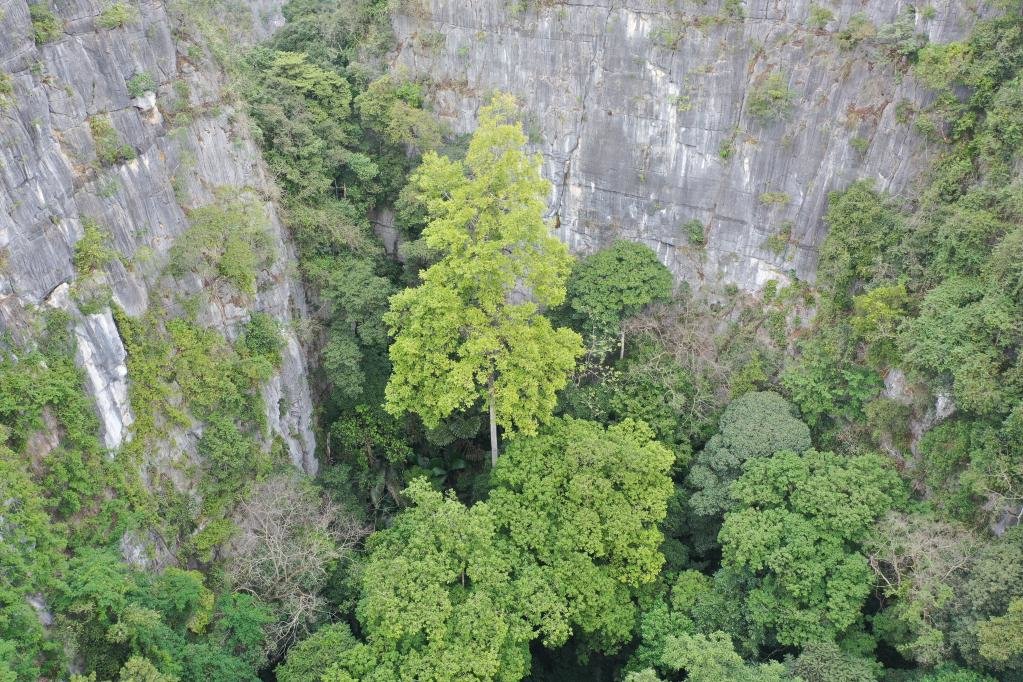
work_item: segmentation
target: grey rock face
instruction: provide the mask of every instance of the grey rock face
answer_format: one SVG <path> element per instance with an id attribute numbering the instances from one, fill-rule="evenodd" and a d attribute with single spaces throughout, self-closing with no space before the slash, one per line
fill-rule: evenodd
<path id="1" fill-rule="evenodd" d="M 117 449 L 128 437 L 128 429 L 134 420 L 128 396 L 128 370 L 126 364 L 127 354 L 117 330 L 111 311 L 107 309 L 97 314 L 81 315 L 71 300 L 68 283 L 62 283 L 46 299 L 46 305 L 68 312 L 72 315 L 77 348 L 77 362 L 85 371 L 89 390 L 93 397 L 99 414 L 104 444 L 108 449 Z"/>
<path id="2" fill-rule="evenodd" d="M 554 186 L 550 207 L 556 234 L 578 252 L 587 252 L 620 237 L 648 243 L 679 277 L 709 291 L 730 283 L 755 292 L 769 279 L 814 279 L 828 193 L 863 177 L 890 191 L 902 192 L 926 166 L 934 150 L 905 117 L 928 102 L 929 94 L 870 38 L 854 49 L 842 49 L 838 35 L 859 12 L 880 32 L 916 3 L 903 0 L 846 0 L 823 3 L 800 0 L 689 1 L 609 0 L 516 3 L 505 0 L 409 0 L 393 22 L 401 44 L 394 59 L 395 67 L 433 80 L 436 108 L 460 133 L 473 129 L 475 111 L 495 89 L 518 95 L 526 112 L 526 126 Z M 937 0 L 933 15 L 918 13 L 913 30 L 935 43 L 964 36 L 986 6 L 972 9 L 959 0 Z M 750 100 L 771 74 L 778 74 L 794 96 L 786 119 L 762 123 L 749 114 Z M 694 219 L 703 225 L 707 244 L 692 243 L 685 225 Z M 829 7 L 834 16 L 820 25 L 811 23 L 812 8 Z M 744 18 L 733 16 L 740 5 Z"/>
<path id="3" fill-rule="evenodd" d="M 284 25 L 285 21 L 282 11 L 284 0 L 248 0 L 247 4 L 252 11 L 252 38 L 259 40 L 267 38 Z"/>
<path id="4" fill-rule="evenodd" d="M 293 464 L 312 474 L 316 469 L 311 397 L 303 355 L 291 323 L 305 309 L 301 286 L 294 277 L 289 244 L 271 199 L 273 190 L 241 112 L 224 94 L 224 80 L 208 59 L 199 59 L 175 39 L 173 21 L 163 0 L 141 0 L 139 20 L 109 31 L 98 27 L 95 20 L 107 3 L 90 0 L 62 0 L 51 5 L 64 24 L 64 35 L 53 43 L 35 46 L 26 0 L 0 1 L 0 69 L 12 77 L 15 94 L 0 112 L 0 328 L 27 340 L 34 309 L 46 302 L 72 313 L 83 368 L 100 413 L 105 444 L 113 448 L 122 443 L 132 422 L 124 348 L 108 308 L 81 314 L 74 285 L 83 285 L 72 263 L 75 244 L 84 234 L 83 222 L 93 220 L 109 237 L 107 245 L 119 256 L 89 279 L 89 287 L 109 288 L 111 300 L 135 317 L 152 305 L 174 305 L 179 298 L 201 293 L 198 321 L 234 339 L 253 311 L 266 312 L 282 323 L 287 343 L 283 367 L 264 389 L 270 428 L 286 442 Z M 262 198 L 278 258 L 258 277 L 258 293 L 251 299 L 233 297 L 218 290 L 204 290 L 201 282 L 162 277 L 172 243 L 190 227 L 184 210 L 210 203 L 222 189 L 235 195 L 243 188 Z M 107 117 L 123 144 L 132 149 L 135 159 L 105 166 L 97 161 L 96 140 L 89 123 L 97 117 Z M 250 4 L 253 14 L 252 38 L 265 35 L 280 23 L 283 0 L 262 0 Z M 127 80 L 142 72 L 152 76 L 157 88 L 134 99 L 128 93 Z M 168 115 L 187 106 L 189 117 Z"/>

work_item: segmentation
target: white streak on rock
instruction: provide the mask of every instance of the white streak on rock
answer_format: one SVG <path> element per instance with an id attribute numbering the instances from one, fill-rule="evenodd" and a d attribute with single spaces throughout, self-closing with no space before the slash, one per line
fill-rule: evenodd
<path id="1" fill-rule="evenodd" d="M 81 322 L 74 327 L 77 340 L 77 360 L 85 371 L 90 392 L 94 397 L 100 416 L 104 444 L 111 449 L 119 447 L 125 440 L 133 418 L 128 396 L 126 353 L 110 311 L 106 310 L 102 313 L 85 316 Z"/>

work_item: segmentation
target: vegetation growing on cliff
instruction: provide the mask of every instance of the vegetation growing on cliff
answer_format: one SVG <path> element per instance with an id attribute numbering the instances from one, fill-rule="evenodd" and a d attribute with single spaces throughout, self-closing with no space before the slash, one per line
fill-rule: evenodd
<path id="1" fill-rule="evenodd" d="M 575 425 L 649 423 L 653 436 L 675 452 L 675 491 L 666 497 L 659 544 L 665 566 L 654 581 L 605 610 L 606 626 L 573 629 L 568 639 L 538 631 L 540 646 L 530 646 L 532 679 L 590 678 L 595 669 L 627 679 L 982 680 L 1013 670 L 1018 588 L 1011 588 L 982 616 L 969 616 L 965 601 L 992 565 L 974 550 L 1015 552 L 1017 533 L 985 538 L 985 526 L 1015 499 L 1014 471 L 1022 455 L 1013 430 L 1020 397 L 1015 377 L 1021 326 L 1013 254 L 1018 254 L 1012 210 L 1011 115 L 994 104 L 1015 89 L 1017 16 L 981 23 L 969 46 L 949 46 L 948 51 L 973 56 L 947 77 L 979 90 L 992 87 L 974 74 L 1001 79 L 988 98 L 967 109 L 941 98 L 933 115 L 959 131 L 912 212 L 861 182 L 832 197 L 819 286 L 767 287 L 762 311 L 747 310 L 736 300 L 730 323 L 709 323 L 714 315 L 679 291 L 669 303 L 654 260 L 647 278 L 640 246 L 633 266 L 616 269 L 618 246 L 577 264 L 569 280 L 567 305 L 543 311 L 592 337 L 594 350 L 563 393 L 558 409 Z M 326 679 L 390 678 L 408 665 L 463 679 L 519 679 L 524 675 L 522 622 L 511 619 L 481 640 L 454 640 L 449 619 L 480 614 L 470 596 L 479 577 L 453 569 L 468 580 L 438 630 L 438 639 L 398 636 L 385 646 L 363 610 L 344 627 L 343 653 Z M 503 547 L 506 515 L 531 514 L 529 501 L 514 514 L 500 504 L 505 477 L 528 475 L 514 454 L 529 447 L 540 452 L 564 426 L 558 421 L 535 436 L 514 440 L 487 479 L 465 488 L 463 475 L 439 472 L 432 480 L 457 484 L 460 514 L 477 517 L 488 547 Z M 895 368 L 905 371 L 924 394 L 937 395 L 946 387 L 959 412 L 909 448 L 908 422 L 920 408 L 898 396 L 881 398 L 882 376 Z M 532 544 L 509 565 L 488 557 L 501 579 L 485 603 L 497 604 L 536 551 L 549 566 L 561 545 L 551 536 L 532 530 Z M 783 85 L 770 82 L 750 102 L 750 114 L 766 123 L 785 116 L 787 105 Z M 793 310 L 816 303 L 817 320 L 803 330 L 794 356 L 786 348 Z M 369 540 L 368 560 L 381 567 L 414 566 L 395 544 L 385 551 Z M 444 431 L 447 445 L 475 437 L 479 423 L 461 418 Z M 632 307 L 613 303 L 635 278 L 652 286 Z M 618 360 L 599 350 L 624 329 L 636 338 Z M 282 670 L 301 667 L 305 655 L 327 660 L 320 651 L 298 649 Z M 921 74 L 943 59 L 932 45 L 919 60 Z M 897 28 L 886 29 L 881 40 L 906 55 Z M 375 585 L 399 580 L 376 578 L 362 587 L 363 599 L 376 598 Z M 590 657 L 574 674 L 563 660 L 576 656 Z M 664 478 L 647 478 L 647 496 L 661 490 Z M 981 46 L 1000 45 L 999 67 Z M 452 549 L 452 566 L 476 564 Z M 437 217 L 419 210 L 417 228 Z M 552 447 L 560 462 L 572 446 Z M 469 652 L 479 668 L 453 656 Z M 539 612 L 553 602 L 533 598 Z M 523 498 L 550 501 L 554 492 Z M 398 667 L 383 675 L 381 660 Z M 441 185 L 450 175 L 434 169 Z M 581 491 L 600 487 L 592 478 Z"/>
<path id="2" fill-rule="evenodd" d="M 181 295 L 137 318 L 114 309 L 131 376 L 132 438 L 113 453 L 103 447 L 66 313 L 42 313 L 33 344 L 4 339 L 0 367 L 0 681 L 64 677 L 71 661 L 84 672 L 74 680 L 353 682 L 357 680 L 590 680 L 986 682 L 1023 676 L 1023 531 L 990 532 L 1009 523 L 1023 497 L 1023 236 L 1019 171 L 1023 30 L 1017 2 L 957 44 L 922 46 L 906 14 L 880 31 L 854 15 L 839 40 L 883 44 L 940 94 L 927 118 L 949 143 L 916 197 L 897 199 L 862 181 L 831 196 L 817 283 L 768 283 L 755 301 L 728 289 L 711 302 L 679 286 L 649 247 L 622 241 L 577 260 L 548 235 L 542 218 L 548 192 L 511 95 L 494 96 L 467 146 L 451 139 L 427 110 L 428 84 L 383 72 L 380 57 L 389 44 L 388 2 L 292 0 L 284 30 L 230 66 L 276 181 L 312 310 L 303 341 L 317 351 L 321 473 L 314 481 L 295 472 L 267 431 L 266 383 L 290 353 L 275 319 L 253 311 L 230 337 L 203 324 L 193 299 Z M 224 287 L 234 301 L 258 299 L 273 252 L 261 203 L 244 193 L 195 208 L 162 276 Z M 72 260 L 81 275 L 98 278 L 115 257 L 101 226 L 87 221 Z M 775 73 L 750 96 L 747 113 L 766 124 L 786 116 L 790 103 L 784 78 Z M 91 126 L 102 166 L 128 160 L 109 120 L 96 116 Z M 195 456 L 164 467 L 171 424 L 192 441 Z M 403 263 L 383 250 L 373 220 L 401 234 Z M 123 560 L 144 534 L 161 555 Z M 820 29 L 834 18 L 815 4 L 810 21 Z M 723 12 L 739 21 L 742 3 L 727 2 Z M 689 226 L 691 244 L 703 243 L 703 226 Z M 507 437 L 498 458 L 497 428 Z M 767 192 L 766 205 L 788 200 Z"/>
<path id="3" fill-rule="evenodd" d="M 53 12 L 45 1 L 29 4 L 29 11 L 35 43 L 39 45 L 55 41 L 63 34 L 64 28 L 63 23 Z"/>

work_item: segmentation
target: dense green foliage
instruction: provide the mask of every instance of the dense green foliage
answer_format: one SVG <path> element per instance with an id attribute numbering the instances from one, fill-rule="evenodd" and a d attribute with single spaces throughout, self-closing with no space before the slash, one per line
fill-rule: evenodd
<path id="1" fill-rule="evenodd" d="M 134 667 L 145 661 L 167 679 L 200 681 L 212 678 L 250 681 L 254 679 L 255 666 L 262 657 L 262 635 L 260 626 L 270 618 L 265 608 L 244 594 L 229 598 L 230 603 L 216 604 L 212 593 L 205 587 L 201 573 L 170 568 L 157 575 L 128 569 L 114 553 L 87 549 L 69 563 L 66 588 L 55 602 L 56 607 L 67 614 L 87 670 L 92 671 L 98 679 L 112 678 L 135 660 Z M 201 642 L 192 641 L 195 635 L 207 633 Z"/>
<path id="2" fill-rule="evenodd" d="M 56 588 L 56 574 L 64 560 L 61 551 L 64 545 L 60 527 L 52 522 L 45 507 L 41 489 L 15 459 L 14 454 L 4 446 L 0 453 L 0 496 L 4 501 L 1 507 L 3 518 L 2 526 L 4 541 L 0 546 L 0 567 L 3 577 L 0 583 L 0 679 L 31 679 L 41 675 L 40 665 L 50 649 L 45 640 L 42 624 L 27 600 L 28 596 Z"/>
<path id="3" fill-rule="evenodd" d="M 543 217 L 549 192 L 511 96 L 496 93 L 470 140 L 449 136 L 429 112 L 430 85 L 384 69 L 394 2 L 290 0 L 284 27 L 264 44 L 238 54 L 208 20 L 211 8 L 237 16 L 237 6 L 193 5 L 188 27 L 211 31 L 189 60 L 211 53 L 237 86 L 238 125 L 251 122 L 277 184 L 312 314 L 297 326 L 314 357 L 321 470 L 316 481 L 293 471 L 282 438 L 270 437 L 266 384 L 295 350 L 276 318 L 257 311 L 213 329 L 201 302 L 258 308 L 277 257 L 263 198 L 243 188 L 221 188 L 210 203 L 186 210 L 189 224 L 159 276 L 175 282 L 136 317 L 112 304 L 105 271 L 122 258 L 101 225 L 86 219 L 72 258 L 78 277 L 71 290 L 82 314 L 111 309 L 128 356 L 131 439 L 107 452 L 76 356 L 74 317 L 54 311 L 35 314 L 36 332 L 29 341 L 2 340 L 0 376 L 0 681 L 64 679 L 72 660 L 89 680 L 335 682 L 421 680 L 691 680 L 695 682 L 989 682 L 1023 677 L 1023 531 L 1012 527 L 1023 492 L 1023 213 L 1021 197 L 1023 22 L 1015 0 L 960 42 L 929 46 L 908 9 L 884 27 L 813 5 L 808 20 L 817 37 L 894 65 L 938 94 L 928 111 L 902 111 L 941 153 L 916 197 L 896 199 L 858 181 L 831 196 L 817 282 L 768 283 L 755 299 L 728 288 L 709 301 L 677 286 L 652 249 L 620 240 L 577 261 L 549 233 Z M 783 124 L 795 96 L 776 70 L 752 88 L 744 113 L 762 128 Z M 134 158 L 107 117 L 89 119 L 99 169 Z M 31 6 L 37 42 L 58 39 L 64 27 L 44 5 Z M 131 6 L 115 3 L 101 10 L 96 24 L 115 31 L 138 18 Z M 486 412 L 508 437 L 502 457 L 487 465 Z M 371 224 L 392 217 L 404 244 L 387 254 Z M 741 21 L 742 3 L 723 2 L 720 20 Z M 134 95 L 155 84 L 139 73 L 126 84 Z M 687 225 L 692 244 L 704 241 L 702 226 Z M 786 203 L 789 196 L 767 191 L 763 203 Z"/>
<path id="4" fill-rule="evenodd" d="M 138 72 L 126 81 L 126 85 L 129 95 L 135 98 L 141 97 L 147 92 L 156 90 L 156 84 L 154 78 L 147 72 Z"/>
<path id="5" fill-rule="evenodd" d="M 89 126 L 95 148 L 96 160 L 101 167 L 107 167 L 126 162 L 136 158 L 136 150 L 130 145 L 123 142 L 119 134 L 108 117 L 104 115 L 97 115 L 89 118 Z"/>
<path id="6" fill-rule="evenodd" d="M 58 519 L 69 523 L 72 543 L 103 535 L 108 530 L 104 524 L 124 524 L 123 515 L 128 514 L 130 472 L 119 470 L 119 464 L 111 461 L 98 437 L 98 422 L 92 404 L 84 394 L 82 372 L 74 366 L 73 342 L 64 327 L 67 323 L 66 317 L 54 311 L 47 320 L 46 345 L 34 352 L 5 349 L 0 367 L 0 416 L 3 420 L 5 441 L 15 455 L 21 457 L 39 431 L 57 431 L 59 444 L 51 448 L 47 447 L 46 458 L 31 467 L 33 476 L 45 492 L 46 506 Z M 107 489 L 118 490 L 126 499 L 103 501 L 99 499 Z"/>
<path id="7" fill-rule="evenodd" d="M 628 640 L 633 620 L 632 591 L 655 580 L 664 560 L 658 549 L 663 537 L 657 525 L 665 517 L 667 500 L 672 491 L 668 472 L 674 459 L 668 450 L 655 441 L 646 425 L 628 420 L 605 430 L 595 423 L 564 418 L 536 437 L 514 442 L 491 476 L 492 490 L 487 503 L 497 516 L 497 523 L 523 558 L 516 562 L 516 569 L 524 573 L 534 592 L 526 599 L 540 620 L 539 629 L 545 644 L 563 644 L 574 631 L 607 647 L 615 647 Z"/>
<path id="8" fill-rule="evenodd" d="M 489 499 L 467 507 L 452 495 L 443 496 L 419 478 L 405 492 L 414 505 L 397 516 L 393 526 L 370 537 L 357 616 L 367 638 L 334 655 L 336 663 L 326 679 L 521 680 L 530 666 L 529 641 L 539 638 L 547 645 L 562 645 L 574 632 L 601 647 L 619 646 L 630 638 L 637 589 L 655 579 L 661 564 L 659 523 L 664 517 L 671 484 L 666 475 L 672 458 L 643 425 L 627 422 L 607 430 L 590 422 L 559 420 L 535 437 L 515 440 L 494 469 Z M 302 660 L 289 660 L 284 670 L 301 670 Z"/>
<path id="9" fill-rule="evenodd" d="M 339 668 L 347 670 L 352 679 L 505 680 L 521 679 L 527 668 L 530 629 L 515 612 L 520 604 L 511 575 L 515 567 L 499 541 L 494 514 L 485 502 L 467 508 L 451 496 L 445 498 L 419 478 L 406 492 L 414 506 L 397 518 L 393 527 L 372 537 L 363 577 L 363 595 L 356 612 L 367 635 L 367 644 L 357 644 L 340 657 Z M 364 665 L 373 659 L 373 669 Z"/>
<path id="10" fill-rule="evenodd" d="M 92 273 L 118 257 L 117 252 L 107 246 L 110 236 L 96 221 L 90 218 L 82 218 L 83 237 L 76 242 L 72 261 L 79 276 L 84 277 Z"/>
<path id="11" fill-rule="evenodd" d="M 779 451 L 803 452 L 811 447 L 810 431 L 806 425 L 795 417 L 791 405 L 776 393 L 752 391 L 731 402 L 720 417 L 718 431 L 697 455 L 688 473 L 685 486 L 691 491 L 686 505 L 692 514 L 690 530 L 694 549 L 705 551 L 716 543 L 718 529 L 723 515 L 738 504 L 732 490 L 732 485 L 754 458 L 768 457 Z"/>
<path id="12" fill-rule="evenodd" d="M 29 4 L 29 10 L 35 43 L 40 45 L 54 41 L 61 37 L 64 31 L 63 23 L 44 2 Z"/>
<path id="13" fill-rule="evenodd" d="M 804 645 L 812 642 L 831 641 L 843 634 L 860 619 L 863 605 L 871 590 L 872 576 L 865 558 L 855 551 L 873 525 L 886 511 L 898 505 L 903 495 L 899 478 L 885 459 L 875 455 L 862 455 L 849 458 L 809 450 L 801 454 L 782 451 L 771 456 L 750 460 L 732 490 L 738 506 L 726 515 L 720 534 L 724 570 L 749 571 L 754 577 L 747 599 L 750 619 L 785 645 Z"/>
<path id="14" fill-rule="evenodd" d="M 0 411 L 3 415 L 5 445 L 0 448 L 0 489 L 3 499 L 0 598 L 0 672 L 6 664 L 18 680 L 53 674 L 65 663 L 65 642 L 90 671 L 108 679 L 125 666 L 155 665 L 169 679 L 189 680 L 220 679 L 252 680 L 262 658 L 261 624 L 239 641 L 230 619 L 256 617 L 214 608 L 214 598 L 199 573 L 169 568 L 160 576 L 128 568 L 113 550 L 124 533 L 155 521 L 153 508 L 135 475 L 139 468 L 132 449 L 107 454 L 97 438 L 98 424 L 93 407 L 83 392 L 83 377 L 73 364 L 73 343 L 66 331 L 67 319 L 56 312 L 49 319 L 43 348 L 33 353 L 5 354 L 0 371 Z M 58 629 L 45 632 L 34 607 L 53 609 Z M 269 617 L 263 608 L 253 603 L 261 620 Z M 42 446 L 51 437 L 54 445 Z"/>
<path id="15" fill-rule="evenodd" d="M 781 682 L 790 678 L 786 676 L 784 667 L 778 662 L 748 665 L 736 652 L 728 636 L 722 632 L 715 632 L 710 635 L 682 633 L 668 638 L 659 662 L 662 668 L 672 671 L 685 671 L 687 680 L 698 682 Z M 631 674 L 624 679 L 630 682 L 640 682 L 662 680 L 650 668 L 641 672 Z"/>
<path id="16" fill-rule="evenodd" d="M 590 353 L 603 353 L 609 348 L 612 341 L 620 335 L 620 355 L 624 355 L 625 334 L 624 321 L 652 302 L 669 299 L 672 287 L 672 277 L 651 249 L 633 242 L 618 241 L 583 260 L 574 270 L 568 284 L 568 305 L 574 319 L 584 327 L 587 347 Z"/>
<path id="17" fill-rule="evenodd" d="M 747 107 L 748 113 L 761 124 L 767 124 L 779 121 L 787 117 L 791 111 L 794 95 L 788 85 L 786 75 L 777 72 L 771 74 L 755 86 L 749 97 Z"/>
<path id="18" fill-rule="evenodd" d="M 14 98 L 14 85 L 12 76 L 8 73 L 4 72 L 0 72 L 0 108 L 5 108 L 13 102 Z"/>
<path id="19" fill-rule="evenodd" d="M 271 41 L 247 55 L 241 67 L 243 92 L 266 159 L 283 192 L 284 217 L 297 248 L 300 269 L 313 303 L 312 336 L 322 339 L 318 361 L 327 389 L 320 397 L 325 435 L 330 441 L 329 480 L 337 482 L 335 493 L 356 497 L 373 509 L 392 507 L 406 481 L 405 466 L 418 464 L 412 453 L 413 429 L 383 411 L 383 392 L 390 373 L 387 326 L 382 319 L 390 298 L 406 280 L 373 233 L 369 213 L 394 203 L 421 154 L 440 143 L 440 126 L 423 108 L 423 84 L 381 72 L 380 57 L 392 43 L 387 1 L 369 0 L 347 3 L 308 0 L 285 5 L 287 23 Z M 431 446 L 419 452 L 426 471 L 446 470 L 462 458 L 450 457 Z"/>
<path id="20" fill-rule="evenodd" d="M 422 285 L 393 295 L 386 321 L 395 340 L 388 351 L 394 370 L 386 390 L 387 409 L 394 415 L 415 411 L 428 428 L 435 428 L 445 418 L 483 402 L 490 411 L 492 460 L 497 458 L 496 429 L 531 435 L 553 414 L 557 391 L 564 387 L 582 349 L 579 335 L 567 328 L 554 329 L 539 307 L 557 305 L 564 300 L 570 258 L 564 245 L 548 234 L 542 217 L 547 187 L 541 176 L 539 159 L 523 153 L 526 138 L 520 122 L 514 121 L 514 99 L 500 95 L 480 113 L 480 125 L 469 146 L 465 162 L 455 162 L 431 152 L 412 180 L 429 213 L 429 223 L 421 233 L 427 246 L 438 255 L 437 261 L 420 274 Z"/>
<path id="21" fill-rule="evenodd" d="M 137 8 L 125 2 L 115 1 L 103 8 L 96 20 L 97 26 L 109 30 L 123 27 L 138 20 L 139 16 L 139 12 Z"/>
<path id="22" fill-rule="evenodd" d="M 225 281 L 242 294 L 255 295 L 257 275 L 271 263 L 275 255 L 270 240 L 263 207 L 254 201 L 237 201 L 213 204 L 196 209 L 189 214 L 191 228 L 176 241 L 170 256 L 169 271 L 174 277 L 193 273 L 202 279 L 204 286 L 212 286 L 219 281 Z"/>
<path id="23" fill-rule="evenodd" d="M 1019 485 L 1017 461 L 1023 449 L 1016 426 L 1023 392 L 1018 351 L 1023 340 L 1023 310 L 1020 306 L 1018 182 L 1012 165 L 1017 147 L 1019 108 L 1011 104 L 1019 95 L 1018 69 L 1023 53 L 1017 20 L 1012 13 L 980 24 L 970 38 L 960 42 L 923 48 L 914 75 L 939 91 L 938 101 L 927 115 L 943 121 L 950 147 L 930 173 L 929 183 L 916 206 L 903 207 L 861 182 L 832 197 L 827 216 L 830 231 L 821 253 L 822 309 L 814 340 L 805 345 L 802 361 L 786 374 L 786 385 L 809 422 L 833 434 L 864 418 L 876 421 L 872 431 L 908 450 L 891 422 L 892 408 L 874 400 L 880 375 L 897 366 L 930 395 L 946 395 L 954 402 L 958 415 L 923 437 L 920 461 L 912 463 L 912 475 L 919 485 L 941 492 L 939 504 L 945 516 L 980 521 L 986 497 L 1014 498 Z M 958 85 L 970 94 L 961 100 L 952 93 Z"/>

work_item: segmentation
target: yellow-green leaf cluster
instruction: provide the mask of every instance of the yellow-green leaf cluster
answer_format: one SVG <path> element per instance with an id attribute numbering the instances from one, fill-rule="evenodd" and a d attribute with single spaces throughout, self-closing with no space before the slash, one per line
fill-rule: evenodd
<path id="1" fill-rule="evenodd" d="M 508 431 L 531 434 L 550 417 L 556 402 L 556 392 L 565 386 L 581 350 L 581 338 L 569 329 L 554 329 L 539 308 L 562 303 L 571 260 L 565 246 L 549 235 L 543 217 L 548 184 L 540 176 L 539 159 L 523 152 L 526 139 L 520 124 L 513 123 L 514 99 L 500 95 L 482 113 L 465 161 L 454 161 L 430 152 L 413 180 L 428 209 L 430 220 L 423 232 L 424 241 L 442 257 L 422 274 L 422 285 L 395 295 L 385 319 L 394 338 L 390 351 L 393 373 L 386 390 L 387 408 L 391 413 L 417 412 L 431 429 L 455 411 L 470 409 L 480 400 L 493 399 L 499 425 Z"/>

